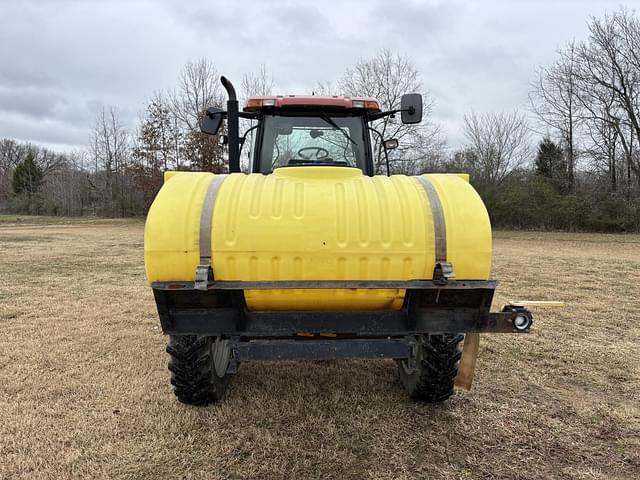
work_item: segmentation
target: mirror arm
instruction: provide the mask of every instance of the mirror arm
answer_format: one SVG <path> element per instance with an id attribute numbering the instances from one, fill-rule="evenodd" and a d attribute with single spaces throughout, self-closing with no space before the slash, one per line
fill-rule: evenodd
<path id="1" fill-rule="evenodd" d="M 368 129 L 374 132 L 379 136 L 381 144 L 380 145 L 378 151 L 379 154 L 380 150 L 384 150 L 386 166 L 387 174 L 387 176 L 390 176 L 390 168 L 388 154 L 387 150 L 382 133 L 380 132 L 376 129 L 370 126 L 369 125 Z"/>
<path id="2" fill-rule="evenodd" d="M 240 140 L 240 144 L 239 155 L 241 158 L 242 149 L 245 143 L 246 138 L 249 133 L 250 132 L 258 128 L 261 125 L 257 124 L 259 125 L 252 126 L 251 128 L 247 129 L 243 135 Z M 245 118 L 247 117 L 242 117 Z"/>
<path id="3" fill-rule="evenodd" d="M 394 109 L 396 110 L 392 110 L 380 112 L 368 115 L 368 121 L 372 121 L 377 120 L 384 117 L 396 114 L 397 113 L 403 111 L 399 109 Z"/>
<path id="4" fill-rule="evenodd" d="M 246 119 L 255 120 L 259 119 L 261 115 L 257 112 L 238 112 L 238 117 Z M 222 115 L 223 119 L 227 117 L 227 112 L 225 111 L 221 111 L 216 113 Z M 205 112 L 206 114 L 209 118 L 214 118 L 212 117 L 216 114 L 210 114 L 209 112 Z"/>
<path id="5" fill-rule="evenodd" d="M 407 109 L 397 109 L 381 112 L 376 113 L 368 115 L 368 121 L 372 121 L 402 112 L 410 112 L 408 113 L 413 114 L 415 113 L 415 109 L 413 106 Z"/>

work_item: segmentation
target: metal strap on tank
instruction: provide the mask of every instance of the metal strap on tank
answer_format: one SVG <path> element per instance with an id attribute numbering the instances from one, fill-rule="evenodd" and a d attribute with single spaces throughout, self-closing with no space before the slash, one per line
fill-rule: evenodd
<path id="1" fill-rule="evenodd" d="M 436 189 L 431 182 L 426 176 L 416 176 L 426 192 L 431 208 L 434 226 L 435 242 L 435 266 L 433 274 L 434 281 L 441 283 L 445 283 L 451 278 L 455 278 L 452 264 L 447 261 L 447 249 L 446 224 L 443 207 Z"/>
<path id="2" fill-rule="evenodd" d="M 214 207 L 217 196 L 220 188 L 227 175 L 222 174 L 214 176 L 207 190 L 201 212 L 199 238 L 200 261 L 196 269 L 196 276 L 194 288 L 200 290 L 207 290 L 208 282 L 213 279 L 211 243 L 211 237 Z"/>

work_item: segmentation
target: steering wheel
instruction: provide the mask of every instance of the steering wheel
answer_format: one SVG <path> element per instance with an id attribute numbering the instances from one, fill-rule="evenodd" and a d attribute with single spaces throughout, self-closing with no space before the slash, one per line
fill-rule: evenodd
<path id="1" fill-rule="evenodd" d="M 329 151 L 321 147 L 305 147 L 298 150 L 297 154 L 304 160 L 321 160 L 326 159 L 329 155 Z M 306 151 L 313 151 L 316 153 L 310 153 L 308 154 L 302 153 Z"/>

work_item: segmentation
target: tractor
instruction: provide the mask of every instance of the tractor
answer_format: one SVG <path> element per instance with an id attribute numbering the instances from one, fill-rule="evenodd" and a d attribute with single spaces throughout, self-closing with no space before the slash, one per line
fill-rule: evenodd
<path id="1" fill-rule="evenodd" d="M 475 368 L 480 333 L 528 333 L 534 318 L 524 302 L 508 304 L 497 312 L 490 311 L 497 282 L 491 278 L 492 233 L 487 209 L 465 174 L 388 175 L 388 151 L 398 145 L 396 138 L 385 139 L 372 125 L 373 121 L 397 114 L 405 125 L 418 123 L 422 120 L 422 97 L 418 94 L 403 94 L 399 108 L 383 111 L 374 98 L 339 96 L 263 96 L 249 98 L 241 112 L 232 82 L 220 77 L 229 99 L 224 110 L 210 106 L 202 117 L 201 131 L 227 140 L 229 173 L 165 171 L 165 181 L 147 215 L 144 244 L 146 274 L 153 292 L 163 332 L 168 335 L 169 371 L 177 400 L 190 405 L 206 405 L 223 400 L 230 380 L 244 361 L 313 360 L 366 358 L 396 360 L 399 379 L 410 397 L 423 402 L 443 402 L 453 394 L 455 385 L 469 389 Z M 241 151 L 250 135 L 253 146 L 247 172 L 241 171 Z M 387 174 L 375 174 L 376 158 L 387 161 Z M 239 128 L 240 118 L 252 121 L 253 125 L 241 138 Z M 226 119 L 226 136 L 220 133 Z"/>

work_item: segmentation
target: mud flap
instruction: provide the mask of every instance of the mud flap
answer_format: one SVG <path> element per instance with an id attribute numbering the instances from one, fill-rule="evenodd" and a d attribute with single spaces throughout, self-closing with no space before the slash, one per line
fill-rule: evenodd
<path id="1" fill-rule="evenodd" d="M 472 385 L 479 348 L 479 343 L 480 333 L 466 333 L 464 340 L 463 350 L 457 375 L 455 381 L 455 386 L 463 389 L 470 390 Z"/>

